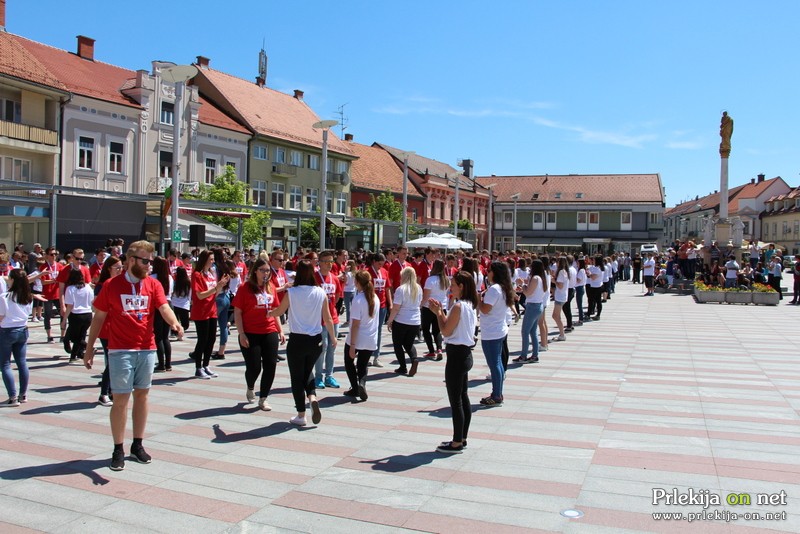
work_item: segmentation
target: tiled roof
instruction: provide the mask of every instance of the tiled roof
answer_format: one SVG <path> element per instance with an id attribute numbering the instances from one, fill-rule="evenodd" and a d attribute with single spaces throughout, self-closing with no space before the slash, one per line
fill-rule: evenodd
<path id="1" fill-rule="evenodd" d="M 403 185 L 403 169 L 399 167 L 392 156 L 380 147 L 363 145 L 355 142 L 348 142 L 348 145 L 359 159 L 352 163 L 351 168 L 352 187 L 358 187 L 395 193 L 402 193 Z M 419 196 L 421 194 L 416 187 L 413 179 L 410 175 L 409 180 L 408 194 Z"/>
<path id="2" fill-rule="evenodd" d="M 199 120 L 201 123 L 246 134 L 251 133 L 248 129 L 241 125 L 216 106 L 210 101 L 201 95 L 200 96 L 201 105 L 199 111 Z"/>
<path id="3" fill-rule="evenodd" d="M 739 199 L 744 199 L 755 198 L 760 195 L 778 180 L 783 181 L 781 177 L 779 176 L 762 182 L 748 183 L 731 188 L 728 190 L 728 207 L 729 213 L 736 213 L 739 209 Z M 666 217 L 691 213 L 708 210 L 718 210 L 720 201 L 720 194 L 717 192 L 711 194 L 681 203 L 665 211 Z"/>
<path id="4" fill-rule="evenodd" d="M 41 62 L 20 42 L 22 39 L 12 34 L 0 32 L 0 74 L 3 74 L 63 91 L 68 90 L 52 73 L 48 71 L 47 67 Z"/>
<path id="5" fill-rule="evenodd" d="M 522 176 L 492 176 L 476 177 L 476 181 L 485 187 L 495 183 L 493 190 L 498 202 L 513 202 L 510 196 L 520 193 L 519 202 L 524 202 L 591 203 L 621 203 L 654 202 L 660 203 L 664 202 L 662 185 L 658 174 L 630 174 L 626 175 L 605 174 L 601 175 L 544 175 Z"/>
<path id="6" fill-rule="evenodd" d="M 44 68 L 50 77 L 58 81 L 64 89 L 76 94 L 132 107 L 140 108 L 140 105 L 120 92 L 120 88 L 130 79 L 135 77 L 135 72 L 95 60 L 91 61 L 82 58 L 72 53 L 17 36 L 10 36 L 20 45 L 30 52 Z"/>
<path id="7" fill-rule="evenodd" d="M 454 177 L 459 174 L 459 185 L 461 189 L 472 189 L 472 181 L 462 174 L 462 171 L 456 169 L 449 165 L 439 161 L 421 156 L 417 154 L 410 154 L 408 160 L 408 167 L 421 176 L 428 175 L 437 176 L 443 178 L 447 176 L 452 187 L 456 187 Z M 404 150 L 392 147 L 382 143 L 374 143 L 391 154 L 400 162 L 404 161 Z"/>
<path id="8" fill-rule="evenodd" d="M 304 102 L 292 96 L 207 67 L 201 69 L 198 64 L 199 75 L 213 86 L 252 130 L 263 135 L 309 146 L 322 147 L 322 131 L 313 129 L 311 125 L 320 120 L 314 111 Z M 353 156 L 351 149 L 330 130 L 328 138 L 328 150 L 336 153 Z M 209 91 L 205 91 L 207 97 L 213 98 Z"/>

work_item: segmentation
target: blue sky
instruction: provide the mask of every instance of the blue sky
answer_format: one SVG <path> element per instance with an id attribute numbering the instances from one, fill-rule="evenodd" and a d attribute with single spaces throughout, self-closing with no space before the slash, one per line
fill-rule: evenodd
<path id="1" fill-rule="evenodd" d="M 792 186 L 799 185 L 798 79 L 797 22 L 800 18 L 800 1 L 698 1 L 648 2 L 550 1 L 321 1 L 292 2 L 235 0 L 223 4 L 206 0 L 117 2 L 86 0 L 68 10 L 60 0 L 7 0 L 7 31 L 74 52 L 78 33 L 97 39 L 95 58 L 130 69 L 149 69 L 152 59 L 191 63 L 198 54 L 211 58 L 211 67 L 251 80 L 257 75 L 258 53 L 264 41 L 269 60 L 268 86 L 281 91 L 304 90 L 307 103 L 324 119 L 337 118 L 336 109 L 343 104 L 349 133 L 360 143 L 380 142 L 455 165 L 457 159 L 473 158 L 478 176 L 577 173 L 660 173 L 667 192 L 667 206 L 719 188 L 719 119 L 724 109 L 735 119 L 730 166 L 730 185 L 738 185 L 761 173 L 782 177 Z"/>

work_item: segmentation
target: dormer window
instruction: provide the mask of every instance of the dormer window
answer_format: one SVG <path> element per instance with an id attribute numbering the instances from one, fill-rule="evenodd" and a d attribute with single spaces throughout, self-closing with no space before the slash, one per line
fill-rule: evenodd
<path id="1" fill-rule="evenodd" d="M 795 207 L 800 208 L 800 198 L 796 198 L 795 201 Z"/>
<path id="2" fill-rule="evenodd" d="M 561 197 L 561 193 L 559 192 L 555 193 L 554 194 L 554 198 L 556 199 L 560 199 Z"/>
<path id="3" fill-rule="evenodd" d="M 532 198 L 532 200 L 538 200 L 539 196 L 539 194 L 537 193 L 533 193 Z"/>
<path id="4" fill-rule="evenodd" d="M 583 193 L 579 193 L 581 192 L 577 193 L 576 192 L 575 197 L 576 199 L 580 199 L 583 198 Z"/>

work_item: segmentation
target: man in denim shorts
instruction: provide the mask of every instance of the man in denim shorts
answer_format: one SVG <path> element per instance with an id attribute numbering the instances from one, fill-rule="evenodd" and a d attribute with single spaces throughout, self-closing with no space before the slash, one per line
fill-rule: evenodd
<path id="1" fill-rule="evenodd" d="M 151 463 L 151 457 L 145 450 L 142 444 L 148 413 L 148 395 L 156 358 L 156 349 L 153 326 L 155 313 L 160 313 L 166 323 L 181 337 L 183 330 L 178 320 L 169 306 L 162 285 L 149 275 L 149 267 L 155 247 L 147 241 L 138 241 L 131 244 L 127 252 L 125 261 L 126 273 L 108 280 L 93 303 L 95 315 L 91 325 L 84 361 L 86 368 L 91 370 L 94 357 L 94 344 L 103 326 L 108 337 L 109 365 L 111 388 L 114 394 L 114 403 L 109 415 L 114 446 L 110 468 L 116 471 L 124 470 L 125 460 L 123 444 L 127 420 L 127 406 L 133 393 L 133 443 L 130 450 L 132 459 L 140 463 Z"/>

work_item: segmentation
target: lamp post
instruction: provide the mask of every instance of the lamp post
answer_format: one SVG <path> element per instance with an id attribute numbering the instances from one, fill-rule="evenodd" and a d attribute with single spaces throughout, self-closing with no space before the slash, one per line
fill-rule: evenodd
<path id="1" fill-rule="evenodd" d="M 488 248 L 490 252 L 493 250 L 493 243 L 492 239 L 494 218 L 493 207 L 493 188 L 499 184 L 493 183 L 485 186 L 489 191 L 489 211 L 487 215 L 488 241 Z"/>
<path id="2" fill-rule="evenodd" d="M 321 203 L 320 218 L 320 252 L 325 249 L 325 239 L 326 207 L 326 200 L 327 164 L 327 151 L 328 135 L 329 129 L 337 125 L 339 121 L 331 120 L 324 120 L 313 123 L 312 128 L 317 129 L 322 129 L 322 136 L 323 140 L 322 151 L 322 163 L 321 167 L 322 171 L 321 192 L 320 199 Z"/>
<path id="3" fill-rule="evenodd" d="M 407 228 L 408 226 L 407 216 L 408 206 L 408 201 L 407 197 L 408 191 L 408 159 L 410 155 L 415 154 L 415 151 L 407 151 L 402 153 L 404 162 L 403 181 L 403 190 L 402 194 L 403 196 L 402 200 L 403 204 L 402 221 L 403 244 L 408 240 Z"/>
<path id="4" fill-rule="evenodd" d="M 198 71 L 196 67 L 191 65 L 178 65 L 161 70 L 161 78 L 175 85 L 175 98 L 173 120 L 173 156 L 171 194 L 171 241 L 177 236 L 179 229 L 178 222 L 179 200 L 179 178 L 181 155 L 182 98 L 185 83 L 196 75 Z"/>
<path id="5" fill-rule="evenodd" d="M 510 197 L 514 201 L 513 208 L 513 219 L 512 224 L 513 228 L 512 247 L 515 252 L 517 248 L 517 203 L 520 198 L 520 193 L 516 193 Z"/>

